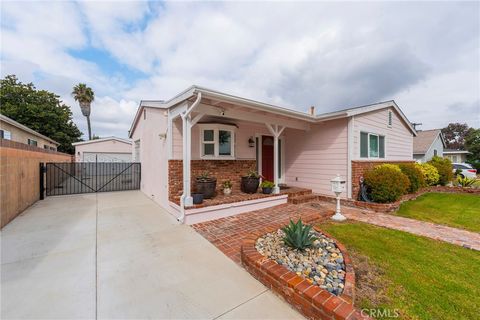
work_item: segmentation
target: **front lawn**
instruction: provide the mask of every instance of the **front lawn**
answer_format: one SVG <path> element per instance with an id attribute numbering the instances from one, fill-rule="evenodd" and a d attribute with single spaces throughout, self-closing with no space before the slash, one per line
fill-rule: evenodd
<path id="1" fill-rule="evenodd" d="M 404 202 L 396 214 L 404 217 L 431 222 L 446 225 L 453 227 L 460 228 L 476 232 L 480 232 L 480 196 L 471 194 L 437 193 L 429 193 L 423 195 L 412 201 Z"/>
<path id="2" fill-rule="evenodd" d="M 352 257 L 356 275 L 356 295 L 355 304 L 360 308 L 382 308 L 390 310 L 392 316 L 394 309 L 399 309 L 401 319 L 478 319 L 480 307 L 480 252 L 399 231 L 382 228 L 358 222 L 320 224 L 320 227 L 345 245 Z"/>

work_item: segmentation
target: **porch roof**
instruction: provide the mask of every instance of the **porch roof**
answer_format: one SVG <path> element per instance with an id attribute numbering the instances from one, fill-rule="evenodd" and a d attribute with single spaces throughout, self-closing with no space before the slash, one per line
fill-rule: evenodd
<path id="1" fill-rule="evenodd" d="M 215 108 L 220 108 L 228 106 L 240 106 L 264 112 L 266 114 L 272 114 L 293 120 L 304 122 L 308 128 L 310 123 L 316 123 L 336 119 L 348 117 L 363 113 L 370 112 L 391 107 L 396 110 L 412 133 L 416 136 L 416 132 L 411 124 L 394 100 L 387 101 L 356 107 L 343 109 L 317 115 L 311 115 L 311 114 L 290 109 L 233 95 L 202 87 L 194 85 L 180 93 L 171 99 L 166 101 L 162 100 L 142 100 L 140 104 L 129 132 L 129 138 L 133 134 L 138 120 L 143 108 L 173 109 L 183 102 L 188 101 L 192 101 L 198 93 L 202 93 L 202 102 L 204 111 L 210 111 L 205 107 Z"/>

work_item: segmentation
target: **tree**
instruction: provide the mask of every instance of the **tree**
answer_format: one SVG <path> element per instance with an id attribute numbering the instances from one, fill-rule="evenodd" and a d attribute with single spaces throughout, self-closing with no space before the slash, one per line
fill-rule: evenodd
<path id="1" fill-rule="evenodd" d="M 84 83 L 80 83 L 73 88 L 72 95 L 77 102 L 79 102 L 80 107 L 83 115 L 87 118 L 88 134 L 89 140 L 92 140 L 91 128 L 90 119 L 91 108 L 91 104 L 94 100 L 94 93 L 92 89 L 88 87 Z"/>
<path id="2" fill-rule="evenodd" d="M 465 139 L 465 145 L 466 149 L 471 153 L 467 155 L 467 160 L 474 165 L 478 169 L 480 169 L 480 129 L 473 129 L 472 127 L 469 133 Z"/>
<path id="3" fill-rule="evenodd" d="M 71 143 L 81 140 L 82 133 L 73 122 L 70 107 L 66 105 L 60 100 L 58 95 L 45 90 L 37 90 L 32 83 L 25 84 L 19 81 L 15 75 L 7 75 L 4 79 L 0 80 L 0 112 L 4 115 L 56 141 L 60 143 L 58 151 L 74 154 L 74 148 Z"/>
<path id="4" fill-rule="evenodd" d="M 465 149 L 465 138 L 469 132 L 470 129 L 466 123 L 463 124 L 459 123 L 450 123 L 449 125 L 441 130 L 443 135 L 445 139 L 446 145 L 448 149 L 463 150 Z"/>

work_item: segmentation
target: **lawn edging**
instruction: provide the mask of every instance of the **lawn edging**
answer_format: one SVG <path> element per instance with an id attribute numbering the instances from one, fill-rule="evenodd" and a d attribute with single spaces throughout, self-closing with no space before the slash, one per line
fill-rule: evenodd
<path id="1" fill-rule="evenodd" d="M 385 213 L 391 213 L 397 211 L 402 203 L 407 201 L 414 200 L 420 196 L 427 193 L 450 193 L 469 194 L 473 194 L 480 195 L 480 188 L 465 188 L 453 186 L 452 187 L 444 186 L 432 186 L 430 187 L 422 188 L 415 193 L 403 195 L 400 200 L 390 203 L 381 203 L 367 202 L 350 199 L 341 199 L 341 204 L 347 206 L 371 210 L 376 212 Z M 317 195 L 317 200 L 328 202 L 335 203 L 337 199 L 331 196 L 323 195 Z"/>
<path id="2" fill-rule="evenodd" d="M 243 240 L 241 248 L 241 257 L 242 263 L 247 271 L 266 286 L 280 295 L 294 307 L 309 319 L 346 319 L 350 320 L 357 319 L 371 319 L 355 309 L 353 304 L 355 289 L 355 275 L 351 259 L 347 252 L 345 246 L 323 231 L 315 227 L 317 231 L 322 233 L 333 240 L 343 256 L 346 270 L 344 289 L 341 295 L 337 296 L 323 289 L 316 285 L 311 284 L 307 280 L 274 261 L 262 255 L 256 250 L 255 245 L 257 239 L 264 234 L 276 231 L 278 228 L 271 227 L 262 229 L 250 234 Z"/>

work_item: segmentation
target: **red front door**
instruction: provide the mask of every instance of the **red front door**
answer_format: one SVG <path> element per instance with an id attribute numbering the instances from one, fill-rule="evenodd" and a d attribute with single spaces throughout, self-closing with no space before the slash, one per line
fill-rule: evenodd
<path id="1" fill-rule="evenodd" d="M 273 181 L 274 177 L 274 140 L 272 136 L 262 136 L 262 171 L 261 173 L 265 180 Z"/>

